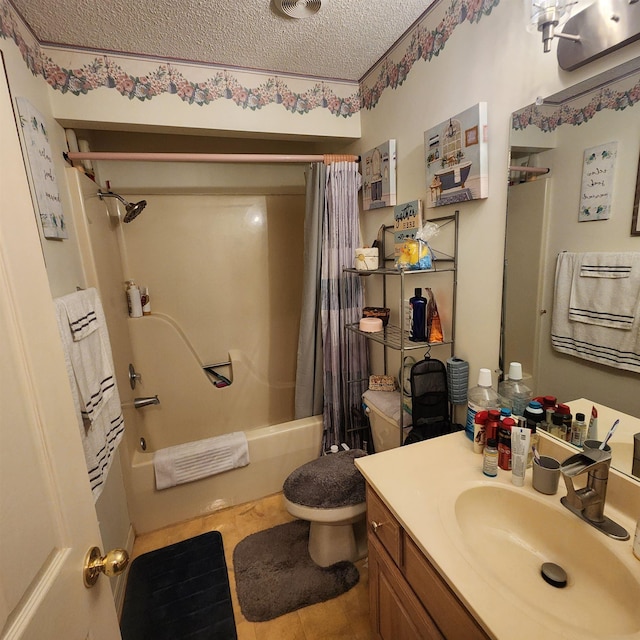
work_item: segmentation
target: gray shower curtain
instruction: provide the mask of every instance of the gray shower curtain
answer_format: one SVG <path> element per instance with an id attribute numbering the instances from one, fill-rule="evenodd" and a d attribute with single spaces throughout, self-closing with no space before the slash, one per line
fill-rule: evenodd
<path id="1" fill-rule="evenodd" d="M 306 206 L 304 230 L 304 263 L 302 305 L 297 360 L 295 399 L 295 419 L 321 414 L 323 410 L 323 381 L 322 330 L 320 316 L 320 291 L 322 230 L 324 217 L 326 168 L 323 163 L 311 163 L 305 172 L 306 188 Z"/>
<path id="2" fill-rule="evenodd" d="M 345 325 L 357 322 L 362 317 L 363 293 L 361 280 L 357 275 L 343 272 L 343 267 L 353 265 L 354 251 L 360 243 L 358 196 L 361 180 L 356 162 L 336 162 L 326 166 L 318 164 L 311 165 L 307 173 L 307 208 L 305 224 L 305 287 L 298 354 L 298 368 L 296 388 L 296 417 L 302 417 L 323 412 L 323 448 L 344 442 L 354 446 L 361 446 L 361 441 L 346 430 L 356 422 L 353 415 L 360 412 L 361 399 L 368 377 L 368 354 L 366 342 L 361 336 L 345 329 Z M 317 233 L 322 245 L 309 245 Z"/>

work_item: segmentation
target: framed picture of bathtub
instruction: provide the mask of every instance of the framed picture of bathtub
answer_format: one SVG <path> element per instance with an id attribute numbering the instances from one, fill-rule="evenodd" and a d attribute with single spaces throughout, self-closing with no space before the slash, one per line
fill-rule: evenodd
<path id="1" fill-rule="evenodd" d="M 487 103 L 481 102 L 425 131 L 424 138 L 427 193 L 426 206 L 430 208 L 488 197 L 488 155 L 487 132 Z"/>

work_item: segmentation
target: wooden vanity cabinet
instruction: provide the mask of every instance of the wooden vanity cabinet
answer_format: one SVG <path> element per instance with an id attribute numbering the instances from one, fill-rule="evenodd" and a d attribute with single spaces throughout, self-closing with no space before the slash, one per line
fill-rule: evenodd
<path id="1" fill-rule="evenodd" d="M 370 622 L 375 637 L 385 640 L 488 640 L 488 636 L 452 591 L 371 487 L 367 485 L 367 513 L 369 558 Z"/>

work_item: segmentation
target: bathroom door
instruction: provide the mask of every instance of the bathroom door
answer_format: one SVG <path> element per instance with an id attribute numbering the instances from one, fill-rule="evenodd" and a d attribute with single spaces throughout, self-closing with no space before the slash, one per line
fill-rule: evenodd
<path id="1" fill-rule="evenodd" d="M 102 575 L 92 590 L 84 588 L 82 571 L 85 555 L 90 547 L 101 543 L 97 519 L 86 475 L 86 470 L 36 224 L 2 60 L 0 73 L 0 193 L 2 198 L 0 221 L 0 637 L 4 640 L 112 640 L 120 637 L 115 607 L 107 579 Z"/>

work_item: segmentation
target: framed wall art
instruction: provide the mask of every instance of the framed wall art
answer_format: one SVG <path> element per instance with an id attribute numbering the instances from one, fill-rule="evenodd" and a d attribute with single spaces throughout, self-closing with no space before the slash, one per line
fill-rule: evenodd
<path id="1" fill-rule="evenodd" d="M 586 149 L 584 153 L 579 214 L 579 222 L 610 219 L 611 214 L 611 204 L 615 164 L 617 155 L 617 142 L 610 142 L 605 144 Z"/>
<path id="2" fill-rule="evenodd" d="M 32 181 L 33 197 L 35 206 L 45 238 L 50 239 L 66 239 L 68 235 L 54 167 L 51 148 L 44 118 L 27 99 L 18 97 L 16 101 L 24 143 L 27 163 L 29 167 Z"/>
<path id="3" fill-rule="evenodd" d="M 363 190 L 363 210 L 369 210 L 396 205 L 396 141 L 392 139 L 363 154 L 362 158 Z"/>
<path id="4" fill-rule="evenodd" d="M 487 132 L 487 103 L 481 102 L 425 131 L 424 137 L 427 193 L 426 206 L 430 208 L 488 197 L 488 155 Z"/>

